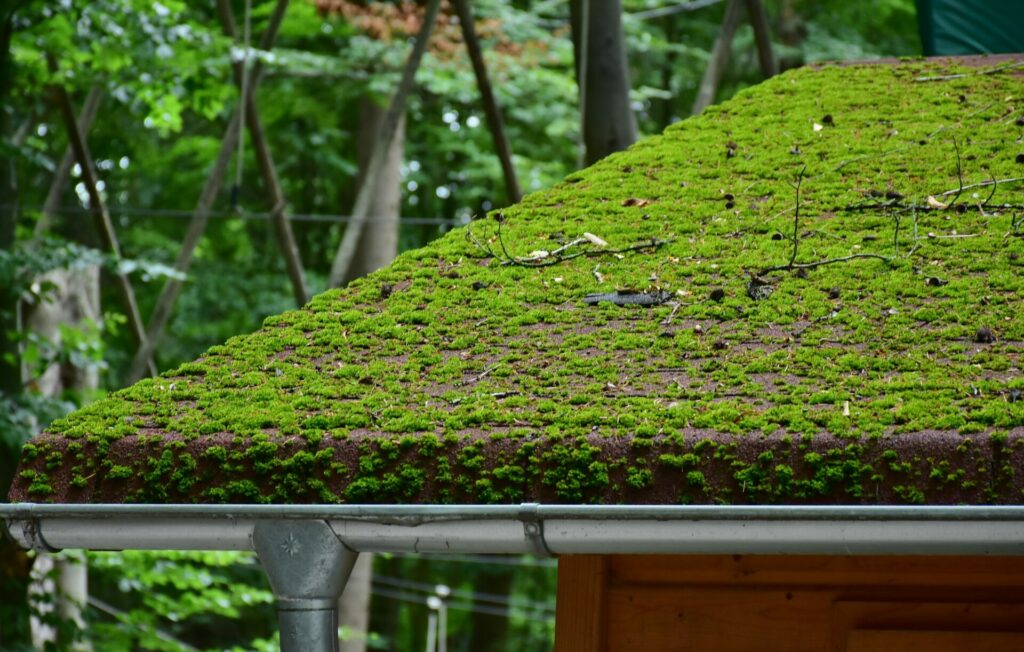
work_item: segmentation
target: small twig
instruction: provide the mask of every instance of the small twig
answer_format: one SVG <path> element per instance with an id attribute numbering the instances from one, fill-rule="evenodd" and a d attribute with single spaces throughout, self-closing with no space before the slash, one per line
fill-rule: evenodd
<path id="1" fill-rule="evenodd" d="M 1024 62 L 1017 61 L 1008 63 L 992 68 L 975 71 L 974 72 L 935 76 L 918 77 L 913 79 L 914 82 L 922 82 L 945 81 L 959 79 L 968 77 L 995 74 L 1007 70 L 1022 67 L 1024 67 Z"/>
<path id="2" fill-rule="evenodd" d="M 905 204 L 894 201 L 890 202 L 870 204 L 859 204 L 844 206 L 836 206 L 829 209 L 834 212 L 851 212 L 889 209 L 903 212 L 910 211 L 933 212 L 947 211 L 953 208 L 951 204 L 941 207 L 922 204 Z M 990 208 L 999 209 L 1017 209 L 1024 208 L 1024 204 L 996 204 Z M 983 213 L 982 204 L 960 204 L 963 210 L 973 210 L 977 209 Z"/>
<path id="3" fill-rule="evenodd" d="M 947 204 L 950 208 L 954 205 L 962 193 L 964 188 L 962 172 L 962 164 L 959 146 L 957 141 L 954 137 L 953 142 L 956 154 L 957 172 L 959 187 L 952 200 Z"/>
<path id="4" fill-rule="evenodd" d="M 920 241 L 918 235 L 918 227 L 917 210 L 912 210 L 913 226 L 913 245 L 904 258 L 910 258 L 920 246 Z"/>
<path id="5" fill-rule="evenodd" d="M 868 253 L 857 253 L 847 256 L 822 260 L 809 263 L 787 265 L 783 265 L 766 268 L 760 271 L 758 275 L 763 275 L 772 272 L 793 269 L 809 269 L 830 264 L 845 262 L 855 259 L 862 258 L 871 258 L 891 262 L 892 258 L 878 254 Z"/>
<path id="6" fill-rule="evenodd" d="M 663 320 L 662 319 L 661 325 L 665 326 L 669 326 L 680 308 L 682 304 L 679 302 L 673 302 L 669 305 L 673 306 L 671 311 L 669 315 Z"/>
<path id="7" fill-rule="evenodd" d="M 890 210 L 890 217 L 894 220 L 893 243 L 893 257 L 898 257 L 898 238 L 901 220 L 899 215 L 897 212 Z"/>
<path id="8" fill-rule="evenodd" d="M 472 231 L 473 219 L 466 225 L 466 238 L 478 248 L 492 258 L 496 258 L 497 256 L 489 246 L 479 240 Z"/>
<path id="9" fill-rule="evenodd" d="M 976 116 L 977 115 L 986 111 L 998 103 L 994 101 L 989 103 L 961 118 L 961 121 L 967 120 Z M 925 139 L 930 139 L 949 128 L 949 125 L 944 125 L 927 135 Z"/>
<path id="10" fill-rule="evenodd" d="M 499 236 L 499 241 L 502 245 L 502 249 L 507 258 L 501 263 L 504 265 L 516 265 L 526 267 L 542 267 L 555 265 L 579 257 L 586 257 L 590 258 L 607 255 L 613 255 L 649 249 L 656 249 L 672 242 L 672 240 L 662 240 L 654 239 L 617 249 L 607 249 L 583 251 L 564 256 L 549 256 L 545 258 L 536 260 L 517 258 L 510 256 L 505 249 L 503 242 Z"/>
<path id="11" fill-rule="evenodd" d="M 880 158 L 912 148 L 916 146 L 917 143 L 898 147 L 876 154 L 869 154 L 853 157 L 842 162 L 831 171 L 838 172 L 848 165 L 852 163 L 867 159 L 872 159 Z"/>
<path id="12" fill-rule="evenodd" d="M 800 191 L 804 175 L 806 168 L 805 164 L 798 173 L 795 189 L 795 203 L 793 229 L 793 235 L 792 237 L 793 247 L 789 263 L 791 269 L 795 261 L 798 253 L 799 233 L 800 197 Z"/>
<path id="13" fill-rule="evenodd" d="M 1020 228 L 1024 222 L 1024 213 L 1011 217 L 1011 231 L 1004 234 L 1003 240 L 1011 236 L 1018 237 L 1024 235 L 1024 233 L 1020 233 Z"/>
<path id="14" fill-rule="evenodd" d="M 558 256 L 565 251 L 571 247 L 590 242 L 585 238 L 579 237 L 564 245 L 550 252 L 550 256 Z"/>
<path id="15" fill-rule="evenodd" d="M 960 189 L 950 190 L 940 193 L 935 197 L 940 197 L 955 194 L 964 190 L 968 190 L 976 188 L 1008 183 L 1024 182 L 1024 177 L 1018 177 L 1014 178 L 994 179 L 988 181 L 967 185 Z"/>
<path id="16" fill-rule="evenodd" d="M 500 365 L 496 363 L 487 368 L 476 377 L 472 382 L 479 382 Z"/>
<path id="17" fill-rule="evenodd" d="M 497 237 L 502 251 L 504 255 L 507 260 L 513 260 L 513 258 L 508 252 L 506 248 L 502 237 L 501 230 L 502 225 L 504 221 L 504 217 L 499 214 L 496 218 L 498 223 L 497 232 Z"/>
<path id="18" fill-rule="evenodd" d="M 978 237 L 982 234 L 955 234 L 941 235 L 930 233 L 926 235 L 928 239 L 958 239 Z"/>
<path id="19" fill-rule="evenodd" d="M 979 210 L 990 202 L 994 196 L 996 192 L 998 186 L 998 182 L 993 175 L 991 181 L 992 189 L 985 201 L 979 206 Z"/>
<path id="20" fill-rule="evenodd" d="M 831 210 L 836 211 L 852 212 L 870 210 L 879 210 L 904 209 L 908 208 L 897 199 L 893 199 L 885 202 L 863 203 L 855 204 L 839 207 L 835 207 Z"/>

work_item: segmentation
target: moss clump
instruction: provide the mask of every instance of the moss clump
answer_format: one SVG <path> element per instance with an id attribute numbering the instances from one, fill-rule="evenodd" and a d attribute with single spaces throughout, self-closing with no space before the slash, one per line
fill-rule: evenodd
<path id="1" fill-rule="evenodd" d="M 441 502 L 920 503 L 1019 502 L 1024 491 L 1024 381 L 1021 376 L 1024 240 L 1018 220 L 1024 196 L 1021 177 L 1015 153 L 1024 134 L 1012 119 L 1021 79 L 1012 68 L 991 75 L 927 62 L 827 68 L 788 72 L 566 179 L 564 183 L 401 257 L 386 269 L 265 322 L 261 330 L 210 349 L 201 359 L 126 389 L 63 420 L 26 446 L 12 498 L 21 500 L 189 502 Z M 671 299 L 648 308 L 584 302 L 584 296 L 618 289 Z M 587 233 L 599 236 L 617 256 L 586 240 L 564 250 L 585 255 L 531 266 L 530 252 L 552 252 Z M 952 72 L 969 73 L 943 82 L 914 80 Z M 800 179 L 799 220 L 792 184 Z"/>

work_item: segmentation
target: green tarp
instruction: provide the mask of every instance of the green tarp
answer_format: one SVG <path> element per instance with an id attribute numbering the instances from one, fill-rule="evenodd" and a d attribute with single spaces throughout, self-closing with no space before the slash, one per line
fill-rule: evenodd
<path id="1" fill-rule="evenodd" d="M 1024 0 L 917 0 L 918 16 L 924 55 L 961 55 L 991 53 L 1015 53 L 1024 51 Z"/>

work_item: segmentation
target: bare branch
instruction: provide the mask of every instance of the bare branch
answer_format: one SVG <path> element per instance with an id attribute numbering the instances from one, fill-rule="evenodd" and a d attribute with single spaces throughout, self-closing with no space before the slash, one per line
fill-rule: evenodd
<path id="1" fill-rule="evenodd" d="M 795 203 L 794 216 L 793 233 L 792 237 L 793 247 L 789 263 L 790 268 L 795 262 L 797 256 L 799 237 L 800 194 L 801 187 L 806 168 L 805 164 L 798 174 L 795 188 L 796 192 Z"/>
<path id="2" fill-rule="evenodd" d="M 979 70 L 974 72 L 935 76 L 918 77 L 913 79 L 914 82 L 922 82 L 945 81 L 958 79 L 975 76 L 989 75 L 1017 68 L 1024 67 L 1024 62 L 1016 61 L 992 68 Z"/>
<path id="3" fill-rule="evenodd" d="M 958 189 L 953 198 L 947 205 L 951 208 L 956 202 L 962 193 L 964 188 L 962 170 L 962 164 L 959 146 L 957 141 L 954 137 L 953 142 L 956 155 L 958 183 L 959 182 Z"/>
<path id="4" fill-rule="evenodd" d="M 947 190 L 934 196 L 938 197 L 951 195 L 966 190 L 993 185 L 1024 182 L 1024 177 L 1017 177 L 1015 178 L 993 179 L 988 181 L 967 185 L 961 189 Z"/>
<path id="5" fill-rule="evenodd" d="M 891 262 L 892 258 L 878 254 L 868 253 L 858 253 L 845 256 L 817 261 L 810 263 L 787 265 L 783 265 L 766 268 L 760 271 L 759 274 L 763 275 L 771 272 L 792 269 L 811 269 L 821 266 L 863 258 L 879 259 L 887 262 Z"/>

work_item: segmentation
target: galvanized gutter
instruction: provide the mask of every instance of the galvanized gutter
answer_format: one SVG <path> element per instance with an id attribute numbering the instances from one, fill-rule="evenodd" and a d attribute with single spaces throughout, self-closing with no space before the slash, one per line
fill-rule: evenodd
<path id="1" fill-rule="evenodd" d="M 338 600 L 360 551 L 452 553 L 613 554 L 673 553 L 678 554 L 869 554 L 1024 555 L 1024 507 L 924 506 L 596 506 L 523 504 L 491 506 L 465 505 L 93 505 L 0 504 L 0 513 L 11 536 L 23 546 L 47 551 L 65 548 L 106 549 L 255 550 L 277 597 L 282 652 L 338 652 Z"/>
<path id="2" fill-rule="evenodd" d="M 252 536 L 257 521 L 277 521 L 280 528 L 295 520 L 325 521 L 344 546 L 354 551 L 571 554 L 713 553 L 810 554 L 1024 554 L 1024 506 L 599 506 L 522 504 L 518 505 L 88 505 L 0 504 L 0 513 L 13 537 L 23 546 L 44 549 L 78 548 L 105 549 L 253 550 Z"/>

